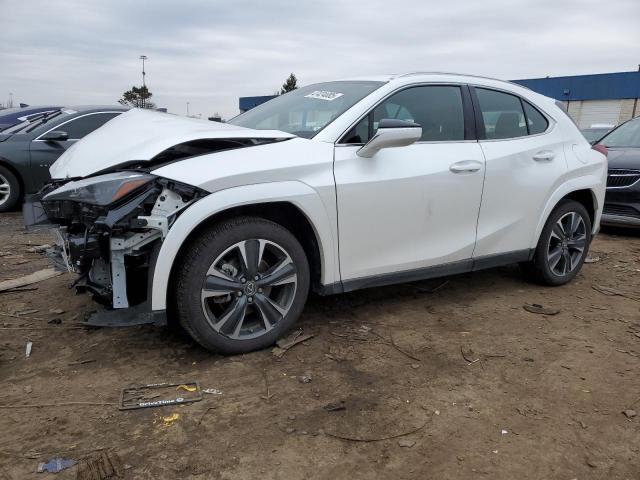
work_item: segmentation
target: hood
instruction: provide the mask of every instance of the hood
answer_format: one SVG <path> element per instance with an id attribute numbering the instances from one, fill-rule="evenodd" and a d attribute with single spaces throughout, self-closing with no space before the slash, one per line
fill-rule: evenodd
<path id="1" fill-rule="evenodd" d="M 237 140 L 246 139 L 287 139 L 295 136 L 284 132 L 272 130 L 255 130 L 217 122 L 188 118 L 160 112 L 138 109 L 133 109 L 118 116 L 70 147 L 49 169 L 52 179 L 83 177 L 132 161 L 142 163 L 151 161 L 155 156 L 176 145 L 196 140 L 221 139 Z"/>
<path id="2" fill-rule="evenodd" d="M 0 142 L 2 142 L 8 139 L 12 136 L 12 134 L 2 133 L 0 133 Z"/>
<path id="3" fill-rule="evenodd" d="M 640 148 L 616 148 L 612 147 L 608 149 L 608 169 L 640 169 Z"/>

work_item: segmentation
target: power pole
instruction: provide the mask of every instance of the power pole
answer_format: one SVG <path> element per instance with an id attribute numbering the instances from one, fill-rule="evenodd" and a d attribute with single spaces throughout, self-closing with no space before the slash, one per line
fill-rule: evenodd
<path id="1" fill-rule="evenodd" d="M 142 104 L 142 108 L 145 108 L 145 100 L 146 88 L 145 77 L 146 73 L 145 72 L 145 61 L 148 57 L 146 55 L 142 55 L 139 57 L 142 61 L 142 81 L 143 87 Z"/>

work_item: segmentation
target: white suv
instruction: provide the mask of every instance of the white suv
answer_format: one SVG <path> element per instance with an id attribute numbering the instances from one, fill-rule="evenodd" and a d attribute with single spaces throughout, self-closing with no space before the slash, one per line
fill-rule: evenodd
<path id="1" fill-rule="evenodd" d="M 89 320 L 96 324 L 128 324 L 166 321 L 167 309 L 203 347 L 222 353 L 245 352 L 268 346 L 285 333 L 300 316 L 310 289 L 323 295 L 470 271 L 518 262 L 531 277 L 547 285 L 562 285 L 577 276 L 599 224 L 606 186 L 606 156 L 592 148 L 557 102 L 512 83 L 474 76 L 437 73 L 414 73 L 322 83 L 305 87 L 271 100 L 222 125 L 137 109 L 124 113 L 70 148 L 50 169 L 54 182 L 24 206 L 28 224 L 56 223 L 61 244 L 54 260 L 81 275 L 76 286 L 92 291 L 111 308 Z"/>

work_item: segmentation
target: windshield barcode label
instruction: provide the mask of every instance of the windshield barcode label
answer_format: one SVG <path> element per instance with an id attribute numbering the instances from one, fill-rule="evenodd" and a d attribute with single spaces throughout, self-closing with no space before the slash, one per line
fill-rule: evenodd
<path id="1" fill-rule="evenodd" d="M 307 98 L 322 99 L 320 100 L 332 101 L 344 95 L 343 93 L 340 93 L 322 90 L 317 90 L 305 96 Z"/>

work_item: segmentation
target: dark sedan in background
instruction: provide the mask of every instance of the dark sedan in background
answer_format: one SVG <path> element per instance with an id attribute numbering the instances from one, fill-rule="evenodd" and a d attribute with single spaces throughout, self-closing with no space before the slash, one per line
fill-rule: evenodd
<path id="1" fill-rule="evenodd" d="M 65 150 L 77 141 L 128 109 L 118 106 L 84 106 L 82 107 L 63 107 L 33 115 L 0 133 L 0 212 L 7 211 L 15 208 L 26 194 L 37 192 L 50 178 L 49 168 Z"/>
<path id="2" fill-rule="evenodd" d="M 601 223 L 605 225 L 626 226 L 640 227 L 640 116 L 621 125 L 602 138 L 598 143 L 608 149 L 608 175 L 606 196 Z"/>

